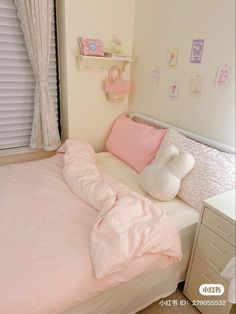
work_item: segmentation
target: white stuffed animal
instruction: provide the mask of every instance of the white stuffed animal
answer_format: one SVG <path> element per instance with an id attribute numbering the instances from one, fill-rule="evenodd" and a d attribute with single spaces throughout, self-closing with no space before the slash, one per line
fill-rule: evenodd
<path id="1" fill-rule="evenodd" d="M 172 199 L 176 196 L 178 192 L 180 187 L 181 179 L 194 167 L 195 161 L 194 157 L 190 154 L 186 152 L 179 152 L 175 146 L 170 144 L 164 147 L 159 150 L 154 161 L 143 170 L 141 174 L 140 183 L 143 189 L 149 194 L 153 197 L 161 201 L 168 201 Z"/>

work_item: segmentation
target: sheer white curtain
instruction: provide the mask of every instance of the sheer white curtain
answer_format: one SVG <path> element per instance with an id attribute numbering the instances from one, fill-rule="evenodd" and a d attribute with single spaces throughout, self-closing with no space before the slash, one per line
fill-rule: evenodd
<path id="1" fill-rule="evenodd" d="M 58 148 L 60 144 L 60 139 L 57 121 L 57 113 L 51 97 L 47 80 L 50 54 L 51 40 L 51 27 L 53 15 L 53 0 L 14 0 L 17 8 L 22 30 L 24 34 L 27 49 L 34 73 L 36 81 L 35 94 L 34 114 L 30 144 L 30 148 L 43 148 L 48 151 Z"/>

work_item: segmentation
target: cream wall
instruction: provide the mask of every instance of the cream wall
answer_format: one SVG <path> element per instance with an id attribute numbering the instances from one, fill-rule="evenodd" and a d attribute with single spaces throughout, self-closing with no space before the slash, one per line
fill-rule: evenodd
<path id="1" fill-rule="evenodd" d="M 91 0 L 57 0 L 59 32 L 60 73 L 61 89 L 62 117 L 63 138 L 81 138 L 87 140 L 92 143 L 97 151 L 102 150 L 107 132 L 115 118 L 122 112 L 127 111 L 127 100 L 122 104 L 115 104 L 107 101 L 102 90 L 102 81 L 107 75 L 107 70 L 101 69 L 97 69 L 98 66 L 111 67 L 114 63 L 90 61 L 88 65 L 95 68 L 94 70 L 78 70 L 77 60 L 76 56 L 78 53 L 78 37 L 81 36 L 89 38 L 98 38 L 102 39 L 106 47 L 110 47 L 113 35 L 121 36 L 124 52 L 131 54 L 133 42 L 133 32 L 135 0 L 101 0 L 97 1 Z M 127 66 L 126 74 L 128 78 L 130 69 Z"/>
<path id="2" fill-rule="evenodd" d="M 134 35 L 134 56 L 138 58 L 132 69 L 132 76 L 136 86 L 129 110 L 141 112 L 163 121 L 180 127 L 229 145 L 233 146 L 235 142 L 234 137 L 235 129 L 235 83 L 234 79 L 235 59 L 235 0 L 200 0 L 196 1 L 192 0 L 136 0 Z M 219 90 L 214 88 L 214 81 L 218 64 L 231 64 L 233 69 L 230 85 L 226 90 Z M 201 65 L 189 63 L 192 39 L 205 38 L 205 45 Z M 190 77 L 196 74 L 203 75 L 203 89 L 200 99 L 194 99 L 188 95 Z M 179 61 L 176 69 L 168 69 L 167 64 L 167 50 L 174 45 L 179 48 Z M 180 87 L 178 100 L 171 99 L 168 94 L 169 83 L 176 80 L 180 82 Z M 161 70 L 159 85 L 151 81 L 151 69 L 153 64 L 160 66 Z"/>

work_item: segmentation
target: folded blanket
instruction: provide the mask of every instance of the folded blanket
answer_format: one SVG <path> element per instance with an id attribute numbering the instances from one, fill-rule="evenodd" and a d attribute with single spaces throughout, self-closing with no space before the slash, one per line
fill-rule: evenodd
<path id="1" fill-rule="evenodd" d="M 101 278 L 122 269 L 128 262 L 145 254 L 159 254 L 157 269 L 166 267 L 172 263 L 180 261 L 182 257 L 181 252 L 181 245 L 179 235 L 176 227 L 164 213 L 160 210 L 148 199 L 131 190 L 110 176 L 100 173 L 96 166 L 94 150 L 90 144 L 79 140 L 68 140 L 59 151 L 65 152 L 64 159 L 64 167 L 63 172 L 64 178 L 68 185 L 75 194 L 100 212 L 97 217 L 95 224 L 91 232 L 91 245 L 90 249 L 91 257 L 97 279 Z"/>

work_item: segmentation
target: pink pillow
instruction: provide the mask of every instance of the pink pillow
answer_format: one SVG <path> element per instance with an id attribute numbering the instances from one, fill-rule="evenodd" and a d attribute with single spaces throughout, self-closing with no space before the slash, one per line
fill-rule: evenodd
<path id="1" fill-rule="evenodd" d="M 167 130 L 165 129 L 156 129 L 150 126 L 136 122 L 128 118 L 122 113 L 115 121 L 112 128 L 105 145 L 105 149 L 115 155 L 122 160 L 134 168 L 137 172 L 141 172 L 144 168 L 152 162 L 164 136 Z"/>

